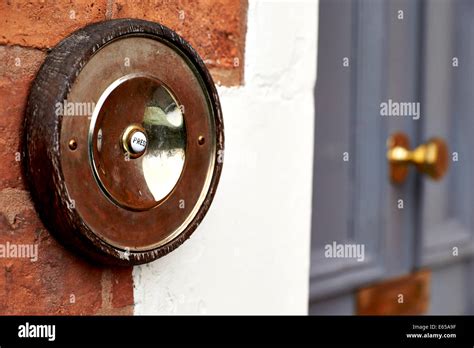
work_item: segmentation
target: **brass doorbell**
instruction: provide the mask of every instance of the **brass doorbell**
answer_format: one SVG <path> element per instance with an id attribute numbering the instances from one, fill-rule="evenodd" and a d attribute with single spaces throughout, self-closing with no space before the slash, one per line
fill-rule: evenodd
<path id="1" fill-rule="evenodd" d="M 45 225 L 63 244 L 101 262 L 124 265 L 147 263 L 172 251 L 187 239 L 203 219 L 214 197 L 222 168 L 222 155 L 224 148 L 223 120 L 218 95 L 210 74 L 194 49 L 175 32 L 159 24 L 141 20 L 121 19 L 89 25 L 63 40 L 50 52 L 31 87 L 25 118 L 25 170 L 34 202 Z"/>

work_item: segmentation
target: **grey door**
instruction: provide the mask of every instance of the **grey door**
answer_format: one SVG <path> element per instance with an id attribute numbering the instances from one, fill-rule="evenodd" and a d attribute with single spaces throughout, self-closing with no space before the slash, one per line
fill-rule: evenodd
<path id="1" fill-rule="evenodd" d="M 468 0 L 445 1 L 441 0 L 414 1 L 410 0 L 320 0 L 318 79 L 315 91 L 316 98 L 315 147 L 310 295 L 310 314 L 356 314 L 356 292 L 361 288 L 424 269 L 431 271 L 429 313 L 444 314 L 473 314 L 474 291 L 470 289 L 474 269 L 472 259 L 474 248 L 473 232 L 474 192 L 471 178 L 473 173 L 474 82 L 474 3 Z M 410 175 L 402 185 L 394 185 L 389 181 L 386 140 L 395 132 L 405 132 L 412 146 L 419 145 L 432 136 L 439 136 L 448 143 L 450 167 L 446 176 L 436 182 L 410 168 Z M 382 114 L 381 104 L 389 102 L 419 103 L 419 117 L 412 115 L 387 117 Z M 363 246 L 363 259 L 346 251 L 361 250 Z M 345 248 L 346 254 L 331 253 L 338 247 Z"/>

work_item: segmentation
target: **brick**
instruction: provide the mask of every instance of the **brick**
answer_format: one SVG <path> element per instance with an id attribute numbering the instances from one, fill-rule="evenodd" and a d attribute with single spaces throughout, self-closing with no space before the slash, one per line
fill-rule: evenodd
<path id="1" fill-rule="evenodd" d="M 0 166 L 0 188 L 9 187 L 24 187 L 24 183 L 21 177 L 21 162 L 19 162 L 21 149 L 21 137 L 24 115 L 28 94 L 29 87 L 45 57 L 45 53 L 39 50 L 16 47 L 10 47 L 0 46 L 0 61 L 3 63 L 0 66 L 0 158 L 2 162 Z"/>
<path id="2" fill-rule="evenodd" d="M 36 245 L 38 253 L 36 261 L 26 258 L 0 257 L 0 314 L 92 314 L 98 311 L 101 305 L 101 276 L 103 269 L 80 259 L 57 243 L 45 229 L 36 214 L 27 192 L 17 189 L 6 188 L 0 191 L 0 214 L 5 218 L 0 221 L 0 242 L 1 246 Z M 74 295 L 74 303 L 71 303 L 71 295 Z M 12 220 L 17 223 L 11 224 Z"/>
<path id="3" fill-rule="evenodd" d="M 246 27 L 247 1 L 241 0 L 180 0 L 176 1 L 164 0 L 114 0 L 111 11 L 111 18 L 138 18 L 158 22 L 169 27 L 185 38 L 198 52 L 210 69 L 214 79 L 218 83 L 225 85 L 238 85 L 243 83 L 244 54 Z"/>
<path id="4" fill-rule="evenodd" d="M 133 290 L 132 267 L 126 268 L 112 268 L 105 270 L 102 274 L 102 304 L 100 310 L 95 314 L 102 315 L 133 315 Z"/>
<path id="5" fill-rule="evenodd" d="M 112 287 L 111 291 L 112 295 L 112 299 L 111 303 L 113 308 L 121 308 L 131 306 L 133 306 L 134 302 L 133 293 L 133 285 L 132 268 L 122 268 L 118 269 L 115 269 L 112 275 Z"/>
<path id="6" fill-rule="evenodd" d="M 40 48 L 47 48 L 55 46 L 62 39 L 74 31 L 90 23 L 106 20 L 107 0 L 69 0 L 65 1 L 47 0 L 35 0 L 31 1 L 23 0 L 0 1 L 0 26 L 2 29 L 0 33 L 0 44 L 16 45 Z"/>
<path id="7" fill-rule="evenodd" d="M 80 258 L 60 245 L 45 229 L 35 213 L 32 203 L 27 201 L 24 208 L 19 209 L 16 201 L 9 209 L 8 214 L 13 214 L 11 209 L 18 209 L 15 218 L 21 220 L 20 224 L 10 225 L 6 218 L 0 219 L 0 245 L 18 245 L 22 244 L 37 245 L 38 249 L 38 260 L 34 262 L 27 258 L 0 258 L 0 314 L 28 314 L 32 315 L 45 314 L 74 314 L 78 315 L 95 314 L 132 314 L 133 290 L 131 268 L 111 269 L 107 267 L 96 265 Z M 0 216 L 3 216 L 7 200 L 16 197 L 28 197 L 28 192 L 10 189 L 3 189 L 0 193 Z M 104 276 L 108 279 L 118 279 L 110 284 L 104 284 Z M 110 304 L 110 297 L 113 305 Z"/>
<path id="8" fill-rule="evenodd" d="M 28 192 L 20 189 L 12 188 L 5 188 L 0 191 L 0 212 L 3 216 L 10 227 L 15 228 L 15 224 L 18 219 L 18 215 L 19 215 L 26 211 L 32 210 L 32 205 L 29 194 Z"/>
<path id="9" fill-rule="evenodd" d="M 227 85 L 238 85 L 243 83 L 244 55 L 246 27 L 247 4 L 246 0 L 129 0 L 71 0 L 67 1 L 41 0 L 30 1 L 22 0 L 0 1 L 0 44 L 40 48 L 50 48 L 74 31 L 88 24 L 112 18 L 136 18 L 159 22 L 176 31 L 191 43 L 209 67 L 216 83 Z"/>

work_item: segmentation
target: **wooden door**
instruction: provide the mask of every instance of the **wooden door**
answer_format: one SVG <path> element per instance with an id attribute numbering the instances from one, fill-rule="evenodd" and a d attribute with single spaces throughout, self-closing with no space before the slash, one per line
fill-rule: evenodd
<path id="1" fill-rule="evenodd" d="M 310 314 L 357 314 L 357 295 L 362 289 L 425 269 L 429 272 L 429 301 L 427 313 L 448 314 L 472 313 L 473 292 L 470 287 L 473 270 L 471 256 L 474 251 L 473 230 L 474 189 L 470 183 L 473 171 L 472 132 L 474 128 L 472 87 L 474 74 L 474 44 L 469 41 L 474 35 L 474 4 L 467 0 L 451 1 L 430 0 L 426 1 L 320 0 L 318 79 L 315 91 L 316 106 L 310 304 Z M 445 177 L 436 182 L 412 168 L 406 182 L 401 185 L 393 185 L 388 178 L 386 140 L 396 131 L 406 133 L 413 147 L 433 136 L 443 137 L 449 146 L 450 169 Z M 420 117 L 384 116 L 381 112 L 381 104 L 389 102 L 419 103 Z M 341 258 L 327 252 L 340 246 L 350 249 L 351 245 L 364 246 L 365 256 L 363 262 L 346 253 Z"/>

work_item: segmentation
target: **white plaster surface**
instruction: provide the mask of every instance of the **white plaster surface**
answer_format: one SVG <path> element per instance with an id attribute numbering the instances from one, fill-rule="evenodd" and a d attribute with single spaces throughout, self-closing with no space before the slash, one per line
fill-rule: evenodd
<path id="1" fill-rule="evenodd" d="M 223 109 L 226 141 L 224 167 L 215 199 L 206 217 L 190 239 L 172 253 L 150 264 L 135 267 L 133 272 L 134 282 L 135 314 L 307 314 L 308 303 L 310 248 L 310 229 L 313 153 L 314 100 L 313 95 L 316 73 L 318 1 L 250 1 L 246 47 L 245 85 L 237 88 L 218 87 Z"/>

